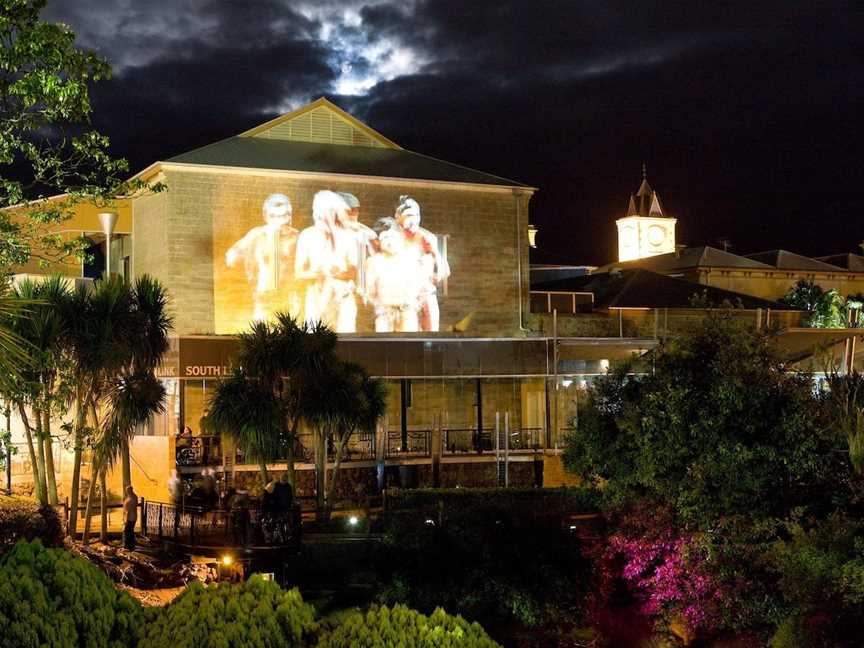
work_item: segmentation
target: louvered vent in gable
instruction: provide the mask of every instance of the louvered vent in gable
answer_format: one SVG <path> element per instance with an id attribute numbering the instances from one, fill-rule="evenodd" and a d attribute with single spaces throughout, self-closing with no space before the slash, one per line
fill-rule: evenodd
<path id="1" fill-rule="evenodd" d="M 315 109 L 273 126 L 256 134 L 255 137 L 286 140 L 381 148 L 383 144 L 324 106 Z"/>

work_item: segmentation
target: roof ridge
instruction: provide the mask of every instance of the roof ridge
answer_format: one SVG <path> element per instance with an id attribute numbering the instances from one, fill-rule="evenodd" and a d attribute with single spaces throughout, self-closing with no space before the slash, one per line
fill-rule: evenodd
<path id="1" fill-rule="evenodd" d="M 485 175 L 510 183 L 510 186 L 519 187 L 529 187 L 531 186 L 508 178 L 476 169 L 471 167 L 448 161 L 425 154 L 403 148 L 402 151 L 414 155 L 459 168 L 465 170 Z"/>

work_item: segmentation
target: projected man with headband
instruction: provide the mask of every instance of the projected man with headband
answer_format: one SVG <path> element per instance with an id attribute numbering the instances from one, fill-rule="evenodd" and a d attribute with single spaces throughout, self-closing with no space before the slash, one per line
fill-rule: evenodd
<path id="1" fill-rule="evenodd" d="M 346 210 L 347 206 L 343 198 L 335 192 L 324 190 L 315 194 L 312 207 L 313 225 L 303 230 L 298 238 L 295 271 L 296 278 L 306 282 L 304 320 L 310 324 L 320 321 L 342 333 L 352 333 L 356 331 L 357 304 L 355 295 L 358 259 L 358 248 L 355 234 L 338 223 L 338 215 Z"/>
<path id="2" fill-rule="evenodd" d="M 253 285 L 253 320 L 264 320 L 275 310 L 286 307 L 284 300 L 288 300 L 287 309 L 296 313 L 299 307 L 298 298 L 293 292 L 286 294 L 293 271 L 295 251 L 298 239 L 298 230 L 292 227 L 292 203 L 285 194 L 275 193 L 268 196 L 263 202 L 262 209 L 265 224 L 251 229 L 226 252 L 225 260 L 228 267 L 233 267 L 239 259 L 243 260 L 247 278 Z"/>
<path id="3" fill-rule="evenodd" d="M 408 195 L 402 195 L 399 199 L 395 212 L 395 219 L 403 233 L 405 245 L 405 253 L 412 257 L 419 274 L 420 291 L 419 298 L 420 330 L 434 332 L 439 331 L 439 308 L 437 296 L 437 284 L 450 276 L 450 270 L 446 257 L 440 253 L 436 236 L 420 226 L 421 218 L 421 211 L 419 203 Z"/>

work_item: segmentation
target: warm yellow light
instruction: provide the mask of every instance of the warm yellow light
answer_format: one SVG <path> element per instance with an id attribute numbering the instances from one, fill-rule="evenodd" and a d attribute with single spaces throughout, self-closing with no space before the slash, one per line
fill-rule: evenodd
<path id="1" fill-rule="evenodd" d="M 221 560 L 222 564 L 226 566 L 230 565 L 232 563 L 232 559 L 230 555 L 224 555 Z"/>
<path id="2" fill-rule="evenodd" d="M 536 237 L 538 230 L 534 225 L 528 224 L 528 240 L 530 248 L 536 248 Z"/>
<path id="3" fill-rule="evenodd" d="M 357 516 L 350 516 L 348 521 L 351 526 L 355 526 L 357 525 L 359 521 Z"/>

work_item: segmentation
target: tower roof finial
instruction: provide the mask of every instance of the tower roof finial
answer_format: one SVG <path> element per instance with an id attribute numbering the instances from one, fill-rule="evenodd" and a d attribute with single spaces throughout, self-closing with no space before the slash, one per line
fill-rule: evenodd
<path id="1" fill-rule="evenodd" d="M 647 164 L 643 162 L 642 165 L 642 176 L 643 180 L 647 180 Z"/>

